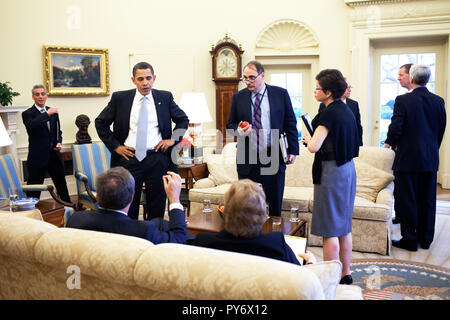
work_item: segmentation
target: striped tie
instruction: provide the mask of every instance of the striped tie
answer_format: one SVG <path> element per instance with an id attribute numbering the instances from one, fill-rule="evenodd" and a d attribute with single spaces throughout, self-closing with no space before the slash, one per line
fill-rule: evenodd
<path id="1" fill-rule="evenodd" d="M 261 94 L 257 93 L 255 97 L 254 105 L 253 120 L 252 125 L 254 134 L 253 139 L 253 143 L 257 151 L 259 151 L 264 144 L 262 133 L 261 110 L 260 103 L 261 105 Z"/>

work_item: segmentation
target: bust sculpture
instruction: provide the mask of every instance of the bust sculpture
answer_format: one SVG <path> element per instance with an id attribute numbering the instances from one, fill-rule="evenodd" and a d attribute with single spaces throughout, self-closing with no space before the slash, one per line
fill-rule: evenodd
<path id="1" fill-rule="evenodd" d="M 76 117 L 75 125 L 76 123 L 76 125 L 79 129 L 77 133 L 76 134 L 76 143 L 79 144 L 84 144 L 91 143 L 91 138 L 88 132 L 88 127 L 90 123 L 90 119 L 87 115 L 81 114 Z"/>

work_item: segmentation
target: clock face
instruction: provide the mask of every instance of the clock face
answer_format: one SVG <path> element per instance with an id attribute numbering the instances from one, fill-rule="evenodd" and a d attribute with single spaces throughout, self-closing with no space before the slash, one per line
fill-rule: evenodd
<path id="1" fill-rule="evenodd" d="M 232 77 L 237 77 L 238 73 L 237 67 L 237 58 L 233 50 L 228 48 L 224 48 L 219 51 L 217 56 L 216 65 L 216 73 L 217 77 L 227 78 Z"/>

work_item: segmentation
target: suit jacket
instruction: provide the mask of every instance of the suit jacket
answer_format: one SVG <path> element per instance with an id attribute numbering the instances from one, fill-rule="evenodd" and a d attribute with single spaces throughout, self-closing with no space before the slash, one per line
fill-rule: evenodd
<path id="1" fill-rule="evenodd" d="M 41 113 L 34 105 L 22 113 L 22 119 L 27 131 L 28 135 L 29 146 L 27 162 L 32 167 L 47 165 L 50 156 L 50 152 L 55 152 L 60 156 L 59 151 L 54 151 L 53 149 L 57 143 L 62 143 L 62 134 L 58 114 L 49 115 L 46 113 Z M 47 122 L 50 122 L 50 132 L 48 128 Z M 44 107 L 48 110 L 50 107 Z"/>
<path id="2" fill-rule="evenodd" d="M 283 233 L 279 232 L 272 232 L 265 234 L 261 234 L 253 239 L 237 238 L 223 229 L 220 233 L 199 232 L 197 235 L 192 244 L 198 246 L 235 252 L 255 255 L 275 259 L 300 265 L 300 264 L 296 256 L 286 242 Z"/>
<path id="3" fill-rule="evenodd" d="M 69 218 L 67 223 L 67 227 L 113 233 L 133 236 L 149 240 L 154 244 L 171 242 L 174 243 L 186 243 L 186 234 L 187 232 L 185 220 L 184 210 L 174 209 L 169 212 L 169 223 L 161 218 L 157 218 L 147 221 L 135 220 L 119 212 L 101 209 L 90 211 L 79 211 L 72 214 Z"/>
<path id="4" fill-rule="evenodd" d="M 297 123 L 288 92 L 283 88 L 266 84 L 268 97 L 270 106 L 270 115 L 271 129 L 278 129 L 280 134 L 286 134 L 288 145 L 288 154 L 299 155 L 298 133 L 296 125 Z M 238 136 L 237 129 L 240 121 L 247 121 L 252 124 L 252 109 L 251 92 L 246 88 L 236 93 L 232 96 L 229 119 L 226 128 L 232 130 L 234 135 Z M 248 164 L 248 154 L 250 146 L 250 140 L 248 136 L 247 137 L 238 139 L 238 150 L 245 150 L 246 154 L 246 163 L 237 163 L 237 171 L 241 173 L 248 173 L 250 167 Z M 284 162 L 280 159 L 280 168 L 286 166 Z M 277 149 L 281 154 L 278 141 L 278 137 L 276 137 L 277 145 Z"/>
<path id="5" fill-rule="evenodd" d="M 427 87 L 417 87 L 411 92 L 396 97 L 393 113 L 385 142 L 392 146 L 396 151 L 393 166 L 393 171 L 404 172 L 428 172 L 437 171 L 439 166 L 439 148 L 443 138 L 446 124 L 446 115 L 444 101 L 442 98 L 428 91 Z"/>
<path id="6" fill-rule="evenodd" d="M 111 166 L 117 165 L 121 156 L 114 151 L 118 146 L 123 145 L 129 133 L 129 127 L 130 117 L 133 101 L 137 89 L 130 90 L 114 92 L 109 103 L 103 110 L 95 120 L 95 124 L 97 132 L 100 138 L 111 152 Z M 155 104 L 159 128 L 161 133 L 162 139 L 173 139 L 178 142 L 184 134 L 188 126 L 189 120 L 183 110 L 181 110 L 175 102 L 171 93 L 167 91 L 152 89 L 151 91 Z M 172 137 L 172 121 L 176 124 L 174 130 L 174 137 Z M 113 124 L 113 130 L 109 129 L 111 124 Z"/>
<path id="7" fill-rule="evenodd" d="M 359 106 L 358 102 L 352 99 L 348 98 L 347 97 L 346 102 L 347 106 L 349 107 L 355 117 L 359 138 L 358 142 L 360 147 L 363 145 L 363 129 L 362 129 L 360 113 Z M 321 112 L 325 107 L 325 106 L 322 102 L 319 107 L 319 112 Z"/>

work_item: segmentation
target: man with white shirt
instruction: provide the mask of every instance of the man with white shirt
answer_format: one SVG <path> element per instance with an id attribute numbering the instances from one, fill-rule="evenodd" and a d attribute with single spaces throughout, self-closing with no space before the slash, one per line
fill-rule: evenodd
<path id="1" fill-rule="evenodd" d="M 167 91 L 152 89 L 156 77 L 152 66 L 146 62 L 140 62 L 134 66 L 132 80 L 137 89 L 114 92 L 109 103 L 95 120 L 95 125 L 100 138 L 111 152 L 111 167 L 122 166 L 129 170 L 135 180 L 135 187 L 134 198 L 128 214 L 132 219 L 137 219 L 139 214 L 139 205 L 142 188 L 145 182 L 148 219 L 163 217 L 166 203 L 166 196 L 164 192 L 162 177 L 171 167 L 173 172 L 177 170 L 177 166 L 171 162 L 171 152 L 174 145 L 180 141 L 188 126 L 189 120 L 185 113 L 176 104 L 171 93 Z M 172 133 L 172 120 L 176 124 Z"/>
<path id="2" fill-rule="evenodd" d="M 169 172 L 163 176 L 164 186 L 165 191 L 170 202 L 169 213 L 169 222 L 161 218 L 156 218 L 149 221 L 141 221 L 132 219 L 128 216 L 128 212 L 133 199 L 134 189 L 134 178 L 124 167 L 114 167 L 98 175 L 96 180 L 97 192 L 98 210 L 76 212 L 69 217 L 66 227 L 114 233 L 138 237 L 146 239 L 155 244 L 168 242 L 177 243 L 186 243 L 186 237 L 187 233 L 184 210 L 180 202 L 179 197 L 181 189 L 181 178 L 177 173 Z"/>
<path id="3" fill-rule="evenodd" d="M 22 119 L 27 131 L 29 144 L 27 162 L 28 175 L 27 182 L 28 185 L 37 184 L 42 184 L 45 178 L 45 174 L 48 172 L 56 188 L 57 193 L 61 200 L 71 203 L 66 182 L 63 163 L 60 152 L 62 145 L 62 133 L 59 120 L 57 107 L 46 107 L 46 102 L 48 97 L 46 89 L 43 85 L 35 85 L 32 89 L 32 97 L 35 104 L 22 113 Z M 40 198 L 40 191 L 27 192 L 28 197 Z"/>

